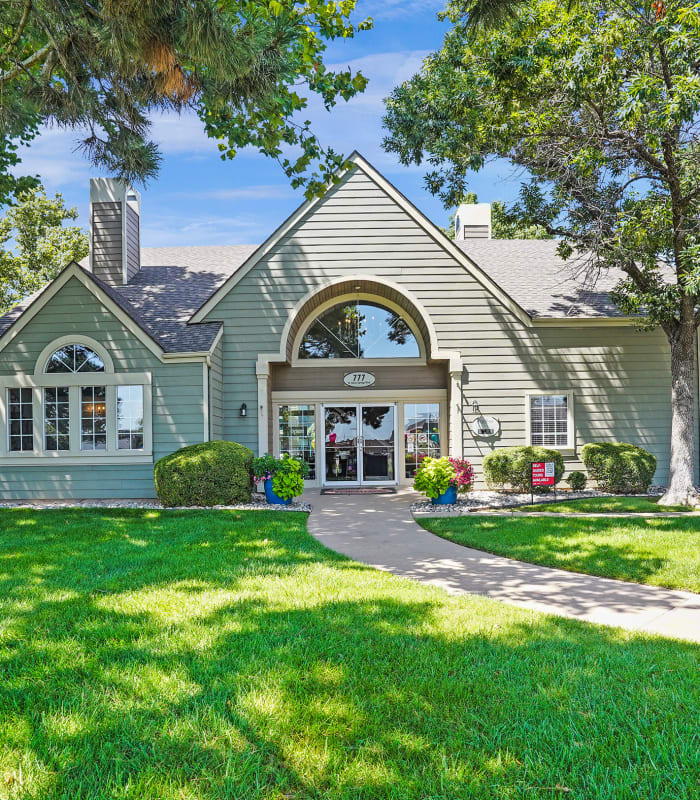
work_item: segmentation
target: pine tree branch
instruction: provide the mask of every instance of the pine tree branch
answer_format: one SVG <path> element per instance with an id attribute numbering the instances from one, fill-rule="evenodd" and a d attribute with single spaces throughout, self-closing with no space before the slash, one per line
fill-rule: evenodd
<path id="1" fill-rule="evenodd" d="M 22 73 L 27 71 L 30 67 L 44 59 L 53 49 L 53 44 L 49 42 L 26 59 L 4 73 L 0 73 L 0 84 L 4 84 L 13 79 Z"/>
<path id="2" fill-rule="evenodd" d="M 28 21 L 32 5 L 32 0 L 26 0 L 22 15 L 19 22 L 16 30 L 14 34 L 2 51 L 3 53 L 11 51 L 12 47 L 19 41 Z"/>

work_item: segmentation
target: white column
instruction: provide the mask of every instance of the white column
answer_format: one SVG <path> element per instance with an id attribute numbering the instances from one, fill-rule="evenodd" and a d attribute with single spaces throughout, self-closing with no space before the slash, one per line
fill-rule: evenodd
<path id="1" fill-rule="evenodd" d="M 267 370 L 263 373 L 257 372 L 258 399 L 258 455 L 263 455 L 270 450 L 268 439 L 268 417 L 269 413 L 268 404 L 268 384 L 269 376 Z"/>
<path id="2" fill-rule="evenodd" d="M 463 455 L 462 385 L 461 387 L 462 369 L 458 371 L 450 371 L 450 386 L 448 403 L 449 413 L 450 442 L 449 451 L 449 455 L 460 459 Z"/>

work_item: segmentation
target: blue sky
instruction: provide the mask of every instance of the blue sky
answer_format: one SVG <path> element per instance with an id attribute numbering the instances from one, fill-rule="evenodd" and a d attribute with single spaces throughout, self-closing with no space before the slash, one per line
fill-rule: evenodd
<path id="1" fill-rule="evenodd" d="M 302 192 L 292 190 L 278 165 L 253 152 L 240 153 L 233 161 L 221 161 L 215 141 L 207 138 L 197 117 L 170 115 L 154 118 L 154 136 L 164 155 L 159 176 L 142 188 L 142 245 L 260 244 L 303 200 Z M 381 150 L 383 101 L 394 86 L 412 75 L 429 52 L 440 47 L 446 25 L 436 20 L 443 3 L 427 0 L 359 0 L 355 15 L 358 20 L 370 14 L 376 23 L 373 30 L 359 34 L 354 40 L 330 43 L 326 63 L 360 70 L 370 79 L 366 92 L 347 103 L 341 101 L 329 114 L 314 104 L 308 113 L 322 142 L 347 155 L 356 148 L 434 222 L 446 225 L 448 213 L 423 187 L 424 168 L 406 168 Z M 76 133 L 53 129 L 44 132 L 23 154 L 22 173 L 39 173 L 48 191 L 62 191 L 68 205 L 76 206 L 80 212 L 79 225 L 88 226 L 89 177 L 100 174 L 75 151 Z M 513 198 L 518 182 L 509 168 L 492 165 L 473 177 L 472 186 L 482 202 Z"/>

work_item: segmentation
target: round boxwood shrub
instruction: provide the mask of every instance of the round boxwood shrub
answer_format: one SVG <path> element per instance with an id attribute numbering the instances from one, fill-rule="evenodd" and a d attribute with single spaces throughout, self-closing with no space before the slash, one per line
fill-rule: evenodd
<path id="1" fill-rule="evenodd" d="M 555 482 L 560 482 L 564 472 L 564 461 L 560 451 L 534 446 L 519 446 L 513 447 L 500 448 L 485 457 L 483 464 L 484 475 L 490 488 L 501 489 L 508 487 L 518 492 L 530 492 L 531 462 L 555 462 Z M 541 492 L 549 491 L 549 487 L 536 487 L 536 491 Z"/>
<path id="2" fill-rule="evenodd" d="M 581 491 L 585 490 L 587 482 L 587 476 L 581 471 L 576 470 L 570 473 L 566 480 L 570 487 L 574 491 Z"/>
<path id="3" fill-rule="evenodd" d="M 642 448 L 629 443 L 601 442 L 585 444 L 582 449 L 582 459 L 589 473 L 590 477 L 594 479 L 599 490 L 614 493 L 644 493 L 648 490 L 656 470 L 657 462 L 655 456 Z"/>
<path id="4" fill-rule="evenodd" d="M 228 441 L 211 441 L 180 449 L 158 460 L 155 465 L 154 472 L 156 491 L 163 506 L 207 506 L 246 503 L 251 500 L 253 452 L 241 444 Z"/>

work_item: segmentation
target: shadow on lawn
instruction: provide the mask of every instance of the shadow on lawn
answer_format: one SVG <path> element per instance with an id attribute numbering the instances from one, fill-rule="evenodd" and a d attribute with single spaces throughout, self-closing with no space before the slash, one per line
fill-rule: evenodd
<path id="1" fill-rule="evenodd" d="M 14 542 L 23 550 L 3 563 L 5 632 L 0 641 L 0 764 L 7 773 L 18 760 L 36 764 L 36 798 L 235 798 L 495 798 L 557 796 L 556 786 L 572 788 L 576 797 L 692 797 L 698 754 L 692 744 L 698 709 L 691 705 L 698 648 L 519 612 L 479 598 L 445 598 L 439 592 L 383 575 L 329 553 L 305 534 L 303 521 L 278 514 L 259 516 L 194 515 L 175 525 L 177 517 L 61 512 L 59 517 L 1 535 L 2 556 L 11 554 Z M 68 516 L 73 533 L 55 532 L 56 521 Z"/>
<path id="2" fill-rule="evenodd" d="M 453 519 L 432 518 L 421 520 L 421 524 L 429 531 L 452 541 L 526 562 L 552 566 L 593 575 L 609 575 L 626 581 L 643 582 L 663 571 L 669 564 L 669 560 L 639 545 L 632 546 L 621 542 L 580 541 L 577 537 L 581 535 L 601 536 L 614 535 L 619 526 L 631 521 L 623 519 L 531 518 L 500 518 L 492 521 L 479 516 Z M 686 520 L 663 519 L 653 521 L 654 529 L 663 528 L 673 529 Z M 643 526 L 649 524 L 644 519 L 634 519 L 633 524 Z"/>

